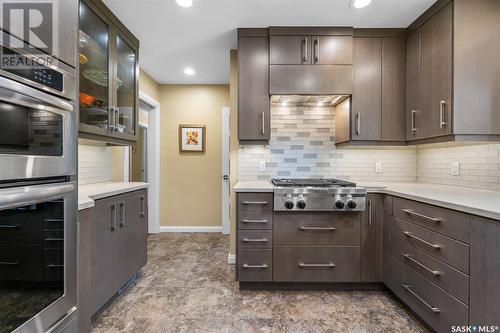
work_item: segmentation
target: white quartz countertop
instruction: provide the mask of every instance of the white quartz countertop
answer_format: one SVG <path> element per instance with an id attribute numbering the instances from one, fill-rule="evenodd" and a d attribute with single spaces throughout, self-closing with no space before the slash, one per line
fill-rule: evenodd
<path id="1" fill-rule="evenodd" d="M 146 188 L 149 186 L 148 183 L 136 182 L 106 182 L 102 183 L 97 183 L 91 184 L 79 185 L 78 192 L 78 206 L 79 210 L 90 208 L 95 206 L 95 200 L 96 200 L 138 190 Z"/>
<path id="2" fill-rule="evenodd" d="M 493 219 L 500 220 L 500 191 L 485 190 L 445 185 L 416 182 L 368 182 L 358 181 L 357 186 L 366 187 L 369 193 L 382 193 L 413 200 L 435 205 L 475 215 Z M 232 188 L 236 192 L 273 192 L 273 187 L 272 183 L 265 181 L 240 181 Z"/>

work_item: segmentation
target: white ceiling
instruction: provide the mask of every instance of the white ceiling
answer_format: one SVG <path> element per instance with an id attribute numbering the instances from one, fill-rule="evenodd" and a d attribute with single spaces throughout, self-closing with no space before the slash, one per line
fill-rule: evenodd
<path id="1" fill-rule="evenodd" d="M 261 27 L 285 25 L 377 27 L 406 27 L 436 0 L 373 0 L 371 5 L 363 9 L 353 10 L 348 7 L 349 0 L 196 0 L 192 8 L 182 8 L 176 5 L 173 0 L 103 0 L 106 4 L 140 40 L 140 66 L 160 83 L 203 84 L 227 84 L 229 80 L 229 50 L 236 47 L 236 27 Z M 186 76 L 182 71 L 189 66 L 195 69 L 196 75 Z"/>

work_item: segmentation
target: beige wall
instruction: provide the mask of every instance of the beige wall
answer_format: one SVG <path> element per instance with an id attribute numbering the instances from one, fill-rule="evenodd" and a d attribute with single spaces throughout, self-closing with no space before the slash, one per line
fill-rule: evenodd
<path id="1" fill-rule="evenodd" d="M 161 85 L 160 90 L 161 118 L 161 144 L 160 171 L 161 175 L 160 204 L 160 225 L 165 226 L 221 226 L 221 108 L 229 105 L 229 85 Z M 178 126 L 183 123 L 190 124 L 202 124 L 206 126 L 206 151 L 202 153 L 180 153 L 178 143 Z"/>
<path id="2" fill-rule="evenodd" d="M 140 71 L 139 80 L 139 88 L 140 92 L 142 92 L 146 94 L 157 101 L 161 100 L 160 99 L 160 86 L 151 76 L 141 69 Z"/>
<path id="3" fill-rule="evenodd" d="M 231 50 L 230 53 L 230 117 L 231 121 L 230 130 L 231 134 L 230 147 L 230 184 L 231 190 L 238 180 L 238 150 L 239 144 L 237 134 L 237 103 L 238 99 L 237 88 L 238 80 L 237 71 L 237 50 Z M 235 254 L 236 216 L 236 197 L 235 193 L 231 191 L 231 204 L 230 219 L 231 223 L 230 232 L 230 254 Z"/>

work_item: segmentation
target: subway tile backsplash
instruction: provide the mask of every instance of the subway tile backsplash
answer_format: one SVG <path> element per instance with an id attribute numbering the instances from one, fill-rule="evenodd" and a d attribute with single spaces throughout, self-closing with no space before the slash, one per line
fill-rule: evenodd
<path id="1" fill-rule="evenodd" d="M 79 144 L 78 149 L 78 162 L 79 184 L 86 184 L 111 181 L 112 178 L 111 171 L 112 166 L 111 161 L 111 154 L 110 150 L 105 143 L 95 143 L 91 144 Z"/>
<path id="2" fill-rule="evenodd" d="M 416 147 L 357 147 L 339 148 L 335 147 L 334 118 L 334 107 L 288 106 L 271 106 L 271 139 L 268 146 L 240 146 L 238 153 L 238 180 L 265 180 L 276 177 L 332 177 L 355 180 L 386 181 L 416 181 Z M 375 162 L 382 162 L 383 173 L 375 173 Z M 259 171 L 259 161 L 265 161 L 266 171 Z"/>

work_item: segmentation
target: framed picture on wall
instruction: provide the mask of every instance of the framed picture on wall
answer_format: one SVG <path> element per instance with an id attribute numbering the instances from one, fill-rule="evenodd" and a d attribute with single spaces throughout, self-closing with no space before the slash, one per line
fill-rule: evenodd
<path id="1" fill-rule="evenodd" d="M 206 134 L 206 129 L 204 125 L 182 124 L 179 127 L 179 150 L 182 152 L 205 152 Z"/>

